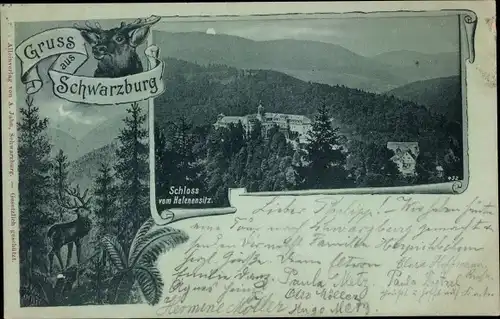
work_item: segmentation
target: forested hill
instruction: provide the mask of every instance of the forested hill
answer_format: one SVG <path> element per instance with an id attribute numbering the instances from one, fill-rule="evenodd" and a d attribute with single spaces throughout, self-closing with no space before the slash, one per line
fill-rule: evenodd
<path id="1" fill-rule="evenodd" d="M 461 80 L 459 76 L 451 76 L 415 82 L 402 86 L 387 92 L 388 95 L 393 95 L 399 98 L 403 98 L 428 107 L 432 112 L 445 115 L 449 120 L 458 122 L 461 121 L 462 116 L 461 89 Z"/>
<path id="2" fill-rule="evenodd" d="M 260 101 L 267 112 L 275 112 L 299 114 L 313 117 L 319 106 L 323 103 L 329 107 L 330 113 L 343 128 L 353 132 L 354 136 L 368 142 L 384 144 L 388 141 L 418 141 L 425 144 L 430 143 L 433 149 L 446 147 L 449 137 L 444 117 L 432 113 L 426 107 L 390 96 L 366 92 L 345 87 L 305 82 L 279 72 L 266 70 L 242 70 L 222 65 L 202 66 L 169 57 L 166 61 L 165 73 L 166 91 L 155 100 L 155 119 L 160 126 L 184 116 L 196 125 L 209 125 L 215 122 L 218 114 L 233 115 L 242 115 L 255 112 Z"/>
<path id="3" fill-rule="evenodd" d="M 203 32 L 168 32 L 155 30 L 152 34 L 155 43 L 161 48 L 160 52 L 161 58 L 175 58 L 203 65 L 211 63 L 223 64 L 241 69 L 262 69 L 273 70 L 287 74 L 302 80 L 333 85 L 343 85 L 372 92 L 383 92 L 416 81 L 448 76 L 457 75 L 460 56 L 458 52 L 452 53 L 430 54 L 408 51 L 396 51 L 386 52 L 373 57 L 363 56 L 337 44 L 308 40 L 286 39 L 263 41 L 256 41 L 237 36 L 224 34 L 207 34 Z"/>
<path id="4" fill-rule="evenodd" d="M 162 49 L 160 53 L 162 57 L 170 57 L 204 65 L 211 63 L 222 64 L 243 69 L 265 69 L 278 71 L 295 77 L 302 80 L 328 84 L 341 84 L 373 91 L 384 91 L 395 87 L 401 83 L 408 83 L 405 77 L 397 76 L 398 72 L 391 72 L 388 67 L 375 60 L 357 54 L 339 45 L 321 42 L 286 39 L 267 41 L 255 41 L 241 37 L 222 34 L 210 35 L 200 32 L 188 32 L 174 33 L 155 31 L 153 34 L 155 41 Z"/>

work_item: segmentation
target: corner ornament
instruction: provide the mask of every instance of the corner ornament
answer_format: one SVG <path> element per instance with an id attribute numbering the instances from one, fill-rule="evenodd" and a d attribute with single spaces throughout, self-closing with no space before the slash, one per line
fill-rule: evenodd
<path id="1" fill-rule="evenodd" d="M 468 183 L 463 181 L 455 181 L 452 186 L 452 190 L 454 194 L 460 194 L 464 192 L 467 188 Z"/>
<path id="2" fill-rule="evenodd" d="M 475 59 L 475 46 L 474 42 L 475 38 L 475 33 L 477 25 L 477 16 L 474 12 L 470 11 L 466 12 L 468 13 L 463 14 L 463 20 L 465 23 L 465 30 L 467 42 L 468 50 L 468 60 L 470 64 L 474 63 Z"/>

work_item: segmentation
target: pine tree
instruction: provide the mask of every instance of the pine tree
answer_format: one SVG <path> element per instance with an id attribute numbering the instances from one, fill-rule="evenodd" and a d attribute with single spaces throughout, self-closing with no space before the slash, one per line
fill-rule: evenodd
<path id="1" fill-rule="evenodd" d="M 459 179 L 463 179 L 464 174 L 463 151 L 463 147 L 462 126 L 455 122 L 453 123 L 448 123 L 446 126 L 446 130 L 450 135 L 447 145 L 443 145 L 442 148 L 446 150 L 442 156 L 442 164 L 444 171 L 444 176 L 455 177 Z"/>
<path id="2" fill-rule="evenodd" d="M 213 195 L 214 202 L 220 205 L 228 204 L 227 188 L 224 191 L 225 183 L 224 172 L 228 171 L 229 165 L 228 158 L 224 155 L 223 150 L 224 138 L 227 134 L 224 129 L 213 129 L 210 133 L 207 139 L 207 157 L 204 166 L 203 176 L 204 180 L 204 184 L 208 192 Z"/>
<path id="3" fill-rule="evenodd" d="M 64 208 L 59 204 L 66 202 L 68 197 L 65 191 L 68 186 L 68 169 L 69 165 L 67 161 L 67 157 L 61 149 L 60 149 L 54 160 L 53 173 L 53 179 L 55 191 L 55 195 L 57 203 L 56 209 L 59 214 L 59 219 L 62 221 L 64 218 Z"/>
<path id="4" fill-rule="evenodd" d="M 175 163 L 176 168 L 175 171 L 176 175 L 172 177 L 178 182 L 184 181 L 190 183 L 190 185 L 196 184 L 199 171 L 196 165 L 196 158 L 193 152 L 193 147 L 196 141 L 191 131 L 192 129 L 192 124 L 188 122 L 185 118 L 181 117 L 178 121 L 178 123 L 173 123 L 173 132 L 171 142 L 171 147 L 174 154 L 171 163 Z"/>
<path id="5" fill-rule="evenodd" d="M 392 158 L 395 154 L 384 145 L 380 145 L 373 143 L 363 143 L 358 151 L 362 157 L 362 168 L 360 172 L 364 175 L 362 177 L 358 182 L 358 186 L 365 187 L 385 187 L 394 186 L 398 183 L 400 176 L 397 166 L 392 160 Z"/>
<path id="6" fill-rule="evenodd" d="M 254 124 L 250 133 L 250 140 L 255 143 L 261 143 L 263 139 L 262 130 L 263 130 L 262 123 L 259 121 L 255 121 Z"/>
<path id="7" fill-rule="evenodd" d="M 111 166 L 107 163 L 101 163 L 98 174 L 95 180 L 93 189 L 95 204 L 95 208 L 94 212 L 97 218 L 97 222 L 99 230 L 99 235 L 106 235 L 104 234 L 116 235 L 117 231 L 116 226 L 116 220 L 118 212 L 117 198 L 118 194 L 118 188 L 115 182 Z"/>
<path id="8" fill-rule="evenodd" d="M 155 180 L 157 191 L 158 192 L 166 187 L 166 182 L 170 180 L 168 174 L 169 171 L 167 163 L 168 158 L 166 157 L 167 153 L 166 144 L 166 138 L 164 133 L 159 125 L 155 125 L 154 129 L 155 153 Z"/>
<path id="9" fill-rule="evenodd" d="M 19 109 L 23 119 L 18 123 L 19 143 L 18 149 L 19 159 L 19 183 L 20 235 L 21 285 L 26 284 L 34 270 L 34 267 L 42 267 L 45 263 L 46 248 L 44 235 L 46 227 L 56 221 L 58 217 L 51 215 L 51 201 L 52 201 L 50 172 L 51 168 L 50 156 L 51 146 L 45 133 L 48 125 L 48 119 L 39 119 L 39 108 L 34 106 L 32 97 L 28 96 L 26 100 L 27 107 Z"/>
<path id="10" fill-rule="evenodd" d="M 417 176 L 416 181 L 419 184 L 433 183 L 436 178 L 436 163 L 432 153 L 424 149 L 422 149 L 416 159 L 416 164 L 415 171 Z"/>
<path id="11" fill-rule="evenodd" d="M 136 101 L 131 107 L 127 109 L 128 116 L 124 119 L 125 124 L 125 128 L 122 129 L 118 138 L 120 145 L 116 153 L 118 158 L 115 168 L 116 174 L 120 182 L 119 186 L 121 209 L 119 218 L 120 222 L 119 237 L 126 246 L 129 243 L 140 226 L 149 216 L 149 196 L 148 187 L 149 183 L 148 156 L 149 151 L 147 142 L 145 141 L 148 135 L 148 130 L 142 127 L 145 124 L 147 116 L 143 114 L 139 105 Z"/>
<path id="12" fill-rule="evenodd" d="M 299 189 L 303 189 L 307 187 L 307 182 L 305 178 L 307 175 L 307 166 L 304 164 L 303 159 L 306 155 L 303 149 L 297 148 L 294 152 L 292 159 L 292 166 L 293 172 L 288 172 L 291 173 L 290 179 L 294 181 L 293 189 L 297 190 Z"/>
<path id="13" fill-rule="evenodd" d="M 331 124 L 326 106 L 322 104 L 319 109 L 308 138 L 308 144 L 306 148 L 307 152 L 307 160 L 309 163 L 306 176 L 308 187 L 313 188 L 328 188 L 345 186 L 347 179 L 347 174 L 345 169 L 346 157 L 339 142 L 338 128 L 333 128 Z"/>

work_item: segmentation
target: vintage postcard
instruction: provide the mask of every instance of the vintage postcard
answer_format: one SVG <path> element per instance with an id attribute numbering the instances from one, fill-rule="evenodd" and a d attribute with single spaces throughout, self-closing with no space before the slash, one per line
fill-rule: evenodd
<path id="1" fill-rule="evenodd" d="M 500 313 L 499 264 L 496 66 L 496 19 L 494 1 L 440 1 L 283 3 L 227 3 L 3 5 L 1 11 L 2 77 L 2 163 L 5 318 L 262 317 L 496 314 Z"/>

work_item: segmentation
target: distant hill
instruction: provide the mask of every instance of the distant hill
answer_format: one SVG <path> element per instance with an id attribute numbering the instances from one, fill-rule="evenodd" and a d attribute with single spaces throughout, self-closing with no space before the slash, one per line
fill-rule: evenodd
<path id="1" fill-rule="evenodd" d="M 55 128 L 47 128 L 47 135 L 51 144 L 53 145 L 52 150 L 53 156 L 58 153 L 60 149 L 65 153 L 69 161 L 72 161 L 76 159 L 80 156 L 80 144 L 78 140 L 69 134 L 59 129 Z"/>
<path id="2" fill-rule="evenodd" d="M 400 77 L 404 77 L 409 82 L 419 81 L 436 78 L 455 76 L 459 76 L 460 57 L 459 52 L 453 53 L 424 54 L 419 52 L 404 50 L 399 50 L 380 54 L 372 57 L 373 60 L 386 66 L 389 71 Z"/>
<path id="3" fill-rule="evenodd" d="M 92 183 L 99 172 L 100 165 L 103 163 L 109 163 L 113 166 L 117 162 L 116 152 L 119 143 L 117 139 L 120 129 L 124 126 L 122 117 L 118 117 L 107 121 L 103 123 L 86 135 L 79 141 L 79 149 L 82 155 L 70 163 L 69 176 L 69 181 L 79 183 L 83 188 L 92 187 Z"/>
<path id="4" fill-rule="evenodd" d="M 54 147 L 52 149 L 54 154 L 62 149 L 68 158 L 69 161 L 73 161 L 96 149 L 98 149 L 113 142 L 118 137 L 120 129 L 124 126 L 124 124 L 122 116 L 110 119 L 100 124 L 82 137 L 81 139 L 77 139 L 62 130 L 55 128 L 48 128 L 47 133 L 49 139 Z"/>
<path id="5" fill-rule="evenodd" d="M 119 135 L 120 131 L 125 125 L 123 120 L 125 116 L 120 116 L 113 118 L 109 119 L 99 125 L 81 138 L 80 141 L 82 151 L 82 155 L 87 153 L 93 150 L 109 144 L 116 139 Z"/>
<path id="6" fill-rule="evenodd" d="M 117 141 L 93 150 L 74 161 L 70 165 L 69 174 L 68 178 L 70 182 L 74 182 L 80 185 L 81 188 L 84 189 L 92 186 L 93 181 L 97 175 L 101 164 L 105 162 L 113 164 L 116 162 L 117 158 L 115 153 L 118 147 Z"/>
<path id="7" fill-rule="evenodd" d="M 451 121 L 461 122 L 462 112 L 461 81 L 459 76 L 453 76 L 451 77 L 439 78 L 411 83 L 389 91 L 386 94 L 394 96 L 401 99 L 408 100 L 421 105 L 427 106 L 430 111 L 444 115 Z"/>
<path id="8" fill-rule="evenodd" d="M 155 122 L 161 127 L 167 127 L 169 122 L 175 122 L 183 116 L 198 126 L 212 126 L 220 113 L 227 115 L 242 115 L 256 112 L 258 104 L 262 103 L 266 112 L 300 114 L 313 118 L 320 104 L 327 104 L 332 115 L 342 131 L 350 132 L 353 138 L 384 145 L 389 141 L 422 141 L 444 149 L 450 134 L 443 128 L 447 119 L 431 111 L 427 107 L 408 100 L 382 94 L 370 93 L 342 86 L 333 86 L 302 81 L 296 78 L 276 71 L 264 70 L 242 70 L 221 65 L 202 66 L 180 60 L 170 58 L 165 60 L 165 92 L 155 100 Z M 451 99 L 455 96 L 444 96 Z"/>
<path id="9" fill-rule="evenodd" d="M 220 34 L 214 35 L 198 32 L 173 33 L 160 31 L 153 31 L 154 43 L 160 47 L 161 58 L 174 58 L 196 63 L 201 65 L 214 64 L 222 64 L 242 69 L 265 69 L 278 71 L 295 77 L 302 80 L 333 85 L 343 85 L 368 91 L 379 92 L 386 91 L 416 80 L 426 79 L 430 76 L 437 77 L 455 75 L 457 66 L 453 61 L 449 62 L 447 56 L 437 56 L 433 58 L 442 68 L 433 68 L 431 73 L 426 73 L 418 69 L 407 68 L 407 65 L 391 64 L 391 55 L 403 56 L 399 53 L 389 54 L 372 57 L 365 57 L 357 54 L 338 45 L 313 41 L 291 40 L 256 41 L 234 36 Z M 422 62 L 422 70 L 426 63 Z"/>

